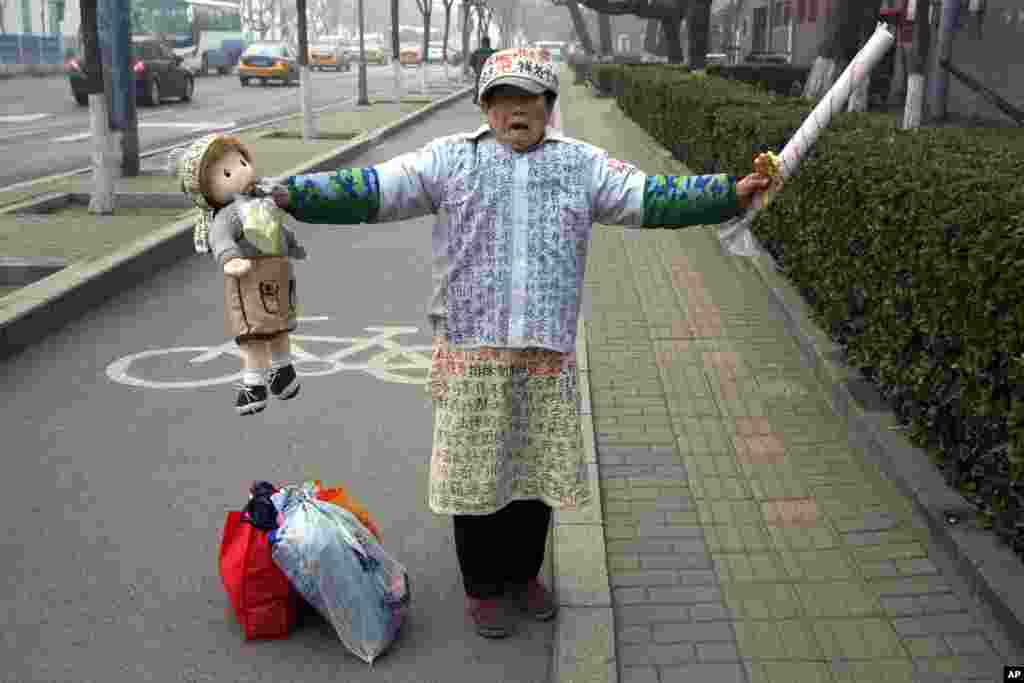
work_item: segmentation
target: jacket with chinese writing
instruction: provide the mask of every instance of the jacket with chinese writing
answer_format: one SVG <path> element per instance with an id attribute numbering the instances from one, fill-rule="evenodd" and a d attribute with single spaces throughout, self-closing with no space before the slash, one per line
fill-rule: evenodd
<path id="1" fill-rule="evenodd" d="M 593 223 L 634 227 L 678 227 L 720 223 L 738 214 L 734 178 L 725 174 L 692 176 L 648 175 L 629 164 L 610 158 L 604 150 L 549 129 L 540 143 L 521 153 L 499 143 L 486 125 L 476 131 L 437 139 L 415 152 L 404 154 L 374 167 L 288 177 L 289 211 L 299 222 L 336 224 L 377 223 L 409 219 L 430 213 L 438 215 L 433 230 L 433 287 L 429 315 L 443 322 L 450 343 L 470 347 L 545 348 L 563 352 L 573 351 L 590 233 Z"/>

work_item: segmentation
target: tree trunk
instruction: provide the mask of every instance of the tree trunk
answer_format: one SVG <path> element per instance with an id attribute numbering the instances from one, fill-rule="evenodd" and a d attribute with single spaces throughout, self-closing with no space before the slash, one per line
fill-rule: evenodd
<path id="1" fill-rule="evenodd" d="M 469 48 L 470 34 L 470 17 L 471 13 L 470 8 L 463 4 L 463 10 L 462 18 L 463 22 L 461 35 L 462 47 L 462 60 L 461 65 L 464 78 L 469 79 L 471 76 L 471 70 L 469 64 L 469 56 L 470 52 Z"/>
<path id="2" fill-rule="evenodd" d="M 451 3 L 445 4 L 445 24 L 442 45 L 442 62 L 444 66 L 445 78 L 446 84 L 449 80 L 448 57 L 448 47 L 450 28 L 450 21 Z"/>
<path id="3" fill-rule="evenodd" d="M 819 100 L 831 87 L 835 81 L 875 29 L 879 16 L 882 0 L 832 0 L 836 3 L 826 18 L 827 23 L 823 42 L 818 55 L 814 62 L 803 93 L 804 98 L 813 101 Z"/>
<path id="4" fill-rule="evenodd" d="M 643 47 L 644 51 L 653 54 L 658 54 L 661 31 L 661 23 L 656 19 L 648 19 L 646 27 Z"/>
<path id="5" fill-rule="evenodd" d="M 422 55 L 421 62 L 419 66 L 420 73 L 421 89 L 424 95 L 427 93 L 427 88 L 426 81 L 429 51 L 431 10 L 431 0 L 428 0 L 425 4 L 427 11 L 423 13 L 424 27 Z"/>
<path id="6" fill-rule="evenodd" d="M 574 28 L 581 43 L 584 51 L 587 56 L 594 56 L 594 51 L 593 44 L 590 39 L 589 32 L 578 4 L 575 0 L 570 0 L 565 4 L 570 13 Z"/>
<path id="7" fill-rule="evenodd" d="M 601 55 L 606 56 L 611 56 L 614 52 L 612 41 L 612 16 L 605 14 L 598 14 L 599 25 L 600 45 Z"/>
<path id="8" fill-rule="evenodd" d="M 662 29 L 665 39 L 664 44 L 668 59 L 669 64 L 683 64 L 684 58 L 681 42 L 681 25 L 682 17 L 676 17 L 668 19 L 662 20 Z"/>
<path id="9" fill-rule="evenodd" d="M 706 57 L 709 47 L 711 19 L 711 0 L 692 0 L 690 4 L 687 23 L 689 64 L 692 69 L 704 69 L 706 65 Z"/>
<path id="10" fill-rule="evenodd" d="M 392 38 L 392 63 L 395 98 L 396 104 L 400 104 L 403 96 L 403 78 L 400 61 L 399 0 L 392 0 L 391 4 Z"/>

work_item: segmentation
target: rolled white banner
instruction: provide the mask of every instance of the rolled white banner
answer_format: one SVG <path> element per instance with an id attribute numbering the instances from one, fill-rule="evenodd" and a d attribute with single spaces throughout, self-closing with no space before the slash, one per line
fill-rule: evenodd
<path id="1" fill-rule="evenodd" d="M 770 202 L 775 193 L 795 174 L 802 160 L 816 141 L 820 133 L 829 123 L 833 115 L 844 110 L 851 93 L 864 81 L 894 43 L 894 36 L 885 23 L 879 22 L 875 32 L 804 121 L 781 152 L 779 176 L 771 189 L 757 196 L 748 211 L 719 230 L 718 235 L 720 241 L 735 255 L 753 257 L 760 251 L 749 228 L 758 211 Z"/>

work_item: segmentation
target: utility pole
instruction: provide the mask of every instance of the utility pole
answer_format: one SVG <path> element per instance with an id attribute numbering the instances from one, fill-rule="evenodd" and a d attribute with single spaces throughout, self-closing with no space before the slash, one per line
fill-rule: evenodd
<path id="1" fill-rule="evenodd" d="M 358 11 L 359 47 L 358 96 L 357 105 L 362 106 L 368 106 L 369 104 L 367 89 L 367 68 L 365 50 L 365 27 L 364 0 L 358 0 Z"/>
<path id="2" fill-rule="evenodd" d="M 933 121 L 944 121 L 947 115 L 947 109 L 949 74 L 940 64 L 944 61 L 950 61 L 954 36 L 959 17 L 960 0 L 943 0 L 942 5 L 938 38 L 929 81 L 930 88 L 929 97 L 929 111 Z M 927 21 L 927 16 L 922 18 Z"/>
<path id="3" fill-rule="evenodd" d="M 298 59 L 300 67 L 300 89 L 301 107 L 303 122 L 303 140 L 307 141 L 317 138 L 316 134 L 312 100 L 312 91 L 311 74 L 308 61 L 308 44 L 306 0 L 296 0 L 298 31 Z"/>
<path id="4" fill-rule="evenodd" d="M 121 176 L 132 177 L 139 175 L 139 162 L 138 135 L 135 91 L 136 77 L 131 68 L 130 0 L 97 0 L 97 22 L 99 43 L 104 74 L 103 82 L 109 113 L 109 125 L 114 137 L 113 146 L 121 148 Z"/>

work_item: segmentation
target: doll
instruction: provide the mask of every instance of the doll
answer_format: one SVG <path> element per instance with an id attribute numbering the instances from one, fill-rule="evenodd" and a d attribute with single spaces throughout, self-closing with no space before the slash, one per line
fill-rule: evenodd
<path id="1" fill-rule="evenodd" d="M 289 335 L 297 326 L 296 291 L 291 259 L 305 259 L 306 252 L 283 222 L 284 214 L 268 194 L 272 186 L 257 177 L 249 150 L 236 137 L 214 134 L 202 138 L 171 154 L 171 160 L 182 189 L 203 212 L 195 225 L 194 240 L 197 253 L 211 253 L 225 274 L 225 310 L 226 330 L 238 345 L 243 361 L 243 381 L 238 387 L 235 409 L 240 416 L 254 414 L 265 409 L 269 393 L 282 400 L 290 399 L 298 393 L 300 385 L 291 360 Z"/>

